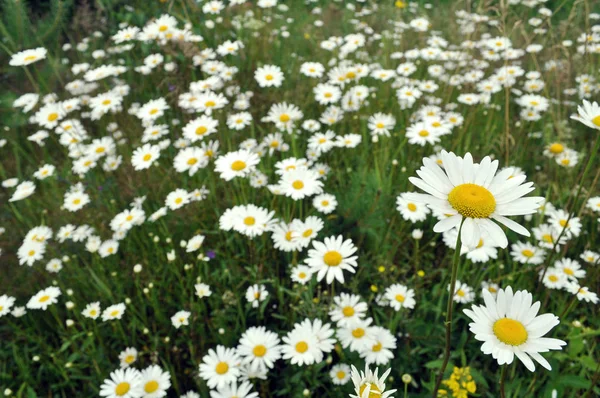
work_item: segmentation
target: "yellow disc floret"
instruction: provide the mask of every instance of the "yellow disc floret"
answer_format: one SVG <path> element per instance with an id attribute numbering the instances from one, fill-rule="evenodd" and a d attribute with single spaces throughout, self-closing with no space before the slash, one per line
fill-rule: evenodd
<path id="1" fill-rule="evenodd" d="M 468 183 L 456 186 L 448 195 L 448 201 L 453 208 L 461 215 L 468 218 L 487 218 L 496 210 L 496 200 L 490 191 L 479 185 Z"/>

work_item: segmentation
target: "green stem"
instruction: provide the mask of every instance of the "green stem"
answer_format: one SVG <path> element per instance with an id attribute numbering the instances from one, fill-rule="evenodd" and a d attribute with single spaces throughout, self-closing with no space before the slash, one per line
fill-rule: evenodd
<path id="1" fill-rule="evenodd" d="M 438 375 L 432 397 L 437 398 L 437 393 L 449 360 L 451 348 L 451 330 L 453 315 L 453 300 L 455 293 L 456 282 L 460 257 L 460 253 L 462 245 L 461 238 L 461 233 L 463 225 L 465 219 L 463 218 L 459 227 L 455 251 L 453 258 L 450 287 L 446 314 L 445 327 L 446 331 L 445 336 L 446 343 L 445 344 L 445 350 L 443 362 Z"/>
<path id="2" fill-rule="evenodd" d="M 502 368 L 500 380 L 500 392 L 501 398 L 506 398 L 505 389 L 505 382 L 506 370 L 508 365 L 503 365 Z"/>

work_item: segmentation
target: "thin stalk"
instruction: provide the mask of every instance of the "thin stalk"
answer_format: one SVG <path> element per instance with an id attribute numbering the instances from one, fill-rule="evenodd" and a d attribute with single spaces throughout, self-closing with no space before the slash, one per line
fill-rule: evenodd
<path id="1" fill-rule="evenodd" d="M 445 350 L 443 362 L 438 375 L 432 397 L 436 398 L 438 390 L 441 384 L 441 382 L 449 360 L 451 348 L 451 330 L 453 315 L 453 300 L 455 293 L 456 282 L 460 257 L 460 253 L 462 245 L 461 238 L 461 233 L 463 225 L 465 219 L 463 218 L 459 227 L 455 251 L 453 258 L 450 287 L 446 314 L 445 327 L 446 331 L 445 336 L 446 343 L 445 344 Z"/>
<path id="2" fill-rule="evenodd" d="M 501 398 L 506 398 L 505 389 L 505 382 L 506 370 L 508 365 L 503 365 L 502 368 L 500 380 L 500 392 Z"/>

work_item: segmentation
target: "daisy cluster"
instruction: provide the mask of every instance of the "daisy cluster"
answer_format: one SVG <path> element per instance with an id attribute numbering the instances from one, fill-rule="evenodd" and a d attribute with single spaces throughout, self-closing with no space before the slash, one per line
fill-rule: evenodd
<path id="1" fill-rule="evenodd" d="M 518 378 L 540 366 L 548 370 L 577 373 L 576 385 L 590 384 L 592 353 L 554 353 L 575 339 L 597 334 L 598 321 L 588 313 L 596 310 L 600 255 L 597 248 L 600 202 L 598 190 L 600 15 L 586 10 L 582 24 L 555 37 L 558 13 L 542 0 L 511 0 L 498 9 L 467 7 L 439 21 L 439 6 L 414 2 L 345 1 L 205 0 L 124 6 L 125 12 L 140 13 L 66 44 L 55 54 L 43 47 L 14 51 L 5 66 L 24 80 L 10 110 L 20 125 L 0 140 L 3 201 L 0 262 L 31 279 L 31 283 L 5 283 L 0 296 L 0 327 L 25 357 L 35 350 L 45 357 L 39 373 L 34 363 L 7 384 L 14 389 L 60 393 L 113 398 L 255 398 L 261 396 L 350 396 L 354 398 L 389 398 L 403 389 L 417 396 L 500 396 L 494 372 L 519 360 Z M 450 374 L 439 364 L 444 327 L 448 344 L 461 342 Z M 542 372 L 529 385 L 527 393 L 572 387 Z M 444 298 L 461 309 L 454 321 L 442 307 Z M 436 387 L 431 369 L 441 369 Z M 8 366 L 17 369 L 17 359 L 6 358 Z M 32 387 L 38 374 L 48 378 Z M 48 69 L 57 79 L 43 80 Z"/>

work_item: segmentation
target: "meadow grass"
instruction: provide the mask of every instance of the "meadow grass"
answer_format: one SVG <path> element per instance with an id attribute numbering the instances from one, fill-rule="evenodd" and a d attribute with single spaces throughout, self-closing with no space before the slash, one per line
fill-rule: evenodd
<path id="1" fill-rule="evenodd" d="M 452 1 L 429 5 L 423 2 L 289 1 L 265 8 L 244 1 L 213 14 L 202 8 L 209 2 L 175 1 L 100 1 L 85 12 L 67 2 L 54 2 L 49 17 L 28 17 L 10 1 L 4 1 L 1 112 L 3 126 L 0 171 L 0 202 L 1 294 L 17 299 L 12 306 L 0 303 L 0 386 L 6 395 L 21 397 L 97 397 L 112 372 L 124 365 L 118 356 L 128 347 L 137 349 L 137 359 L 128 367 L 142 370 L 157 364 L 170 378 L 167 396 L 232 397 L 198 371 L 210 349 L 238 346 L 243 333 L 259 325 L 283 338 L 305 319 L 331 324 L 335 348 L 320 348 L 313 364 L 301 366 L 279 358 L 271 369 L 241 369 L 258 397 L 345 396 L 364 393 L 364 383 L 355 388 L 345 377 L 341 386 L 329 372 L 338 363 L 365 369 L 365 356 L 378 342 L 376 335 L 359 349 L 347 348 L 341 335 L 355 324 L 331 321 L 334 298 L 346 293 L 359 296 L 371 325 L 389 330 L 391 358 L 380 358 L 369 366 L 391 371 L 384 385 L 398 397 L 435 396 L 437 375 L 447 396 L 572 397 L 599 395 L 597 291 L 600 286 L 599 269 L 598 129 L 570 118 L 582 103 L 599 99 L 600 10 L 593 1 L 495 2 Z M 505 227 L 508 248 L 484 234 L 480 245 L 455 257 L 458 229 L 442 234 L 432 230 L 444 213 L 429 213 L 425 203 L 415 202 L 424 219 L 413 222 L 396 208 L 399 194 L 422 191 L 410 181 L 426 158 L 442 159 L 442 149 L 483 162 L 487 155 L 535 184 L 531 195 L 546 199 L 537 212 L 512 218 L 530 231 L 548 226 L 550 243 L 541 235 L 522 236 Z M 561 322 L 545 335 L 568 343 L 561 350 L 543 354 L 553 369 L 529 371 L 518 359 L 506 365 L 483 353 L 462 310 L 483 304 L 482 288 L 528 290 L 541 305 L 540 312 L 557 315 Z M 305 265 L 317 243 L 338 235 L 351 242 L 358 257 L 353 273 L 344 270 L 344 282 L 323 280 L 315 271 L 304 284 L 290 278 L 299 265 Z M 312 203 L 319 190 L 294 201 L 276 171 L 282 159 L 307 159 L 293 164 L 299 169 L 324 173 L 304 180 L 336 198 L 337 206 L 327 213 Z M 244 236 L 243 219 L 232 219 L 233 228 L 226 228 L 228 209 L 251 204 L 274 212 L 290 234 L 276 230 L 272 220 L 253 237 Z M 194 83 L 210 78 L 212 92 L 223 93 L 230 103 L 211 112 L 182 108 L 180 101 Z M 240 150 L 242 144 L 261 159 L 251 174 L 226 180 L 216 168 L 220 157 Z M 174 161 L 184 146 L 197 148 L 210 141 L 218 142 L 218 150 L 194 173 L 176 171 Z M 184 125 L 205 114 L 219 122 L 216 132 L 196 142 L 182 140 Z M 406 131 L 437 116 L 444 122 L 444 135 L 433 129 L 434 141 L 419 145 L 410 141 Z M 384 297 L 394 283 L 414 290 L 415 307 L 395 310 Z M 468 297 L 455 304 L 448 352 L 445 339 L 449 284 L 458 279 Z M 264 121 L 273 105 L 283 103 L 296 105 L 303 115 L 292 123 Z M 81 313 L 94 301 L 103 309 L 122 302 L 126 308 L 120 319 L 103 321 Z M 134 152 L 145 144 L 157 145 L 161 156 L 148 168 L 136 170 Z M 324 223 L 316 236 L 302 244 L 293 220 L 305 221 L 316 216 Z M 254 73 L 266 64 L 280 67 L 284 77 L 279 86 L 264 87 Z M 21 50 L 46 47 L 46 58 L 25 66 L 8 65 Z M 35 294 L 51 285 L 61 290 L 56 302 L 43 310 L 30 306 Z M 176 189 L 208 191 L 180 208 L 165 198 Z M 63 105 L 76 98 L 75 110 L 62 112 L 55 124 L 42 120 L 46 104 Z M 169 106 L 158 120 L 140 116 L 141 106 L 162 97 Z M 322 82 L 340 89 L 340 98 L 328 104 L 319 103 L 313 89 Z M 81 121 L 82 142 L 63 142 L 62 121 Z M 108 91 L 123 104 L 105 114 L 92 99 Z M 105 64 L 124 67 L 118 74 L 97 80 L 85 74 Z M 241 131 L 228 127 L 227 116 L 245 111 L 253 118 Z M 117 45 L 113 35 L 127 26 L 140 27 L 140 35 Z M 65 198 L 71 193 L 85 193 L 90 203 L 72 212 Z M 129 209 L 137 209 L 136 223 L 114 228 L 115 217 Z M 308 77 L 300 71 L 306 61 L 324 65 L 323 77 Z M 310 139 L 329 130 L 339 137 L 332 149 Z M 25 93 L 39 94 L 28 113 L 13 105 Z M 254 285 L 264 286 L 269 296 L 250 303 L 246 291 Z M 99 157 L 88 152 L 103 137 L 115 146 Z M 388 131 L 373 127 L 377 112 L 394 117 Z M 527 263 L 517 242 L 530 243 L 539 261 Z M 20 199 L 15 193 L 25 180 L 36 183 L 33 195 Z M 218 50 L 229 39 L 236 50 L 208 59 L 206 49 Z M 576 260 L 585 272 L 576 277 L 563 270 L 567 259 Z M 163 124 L 167 132 L 156 141 L 143 132 Z M 33 175 L 45 164 L 56 167 L 51 176 L 41 180 Z M 121 156 L 118 167 L 109 171 L 103 168 L 107 155 Z M 176 23 L 161 31 L 155 21 L 168 13 Z M 400 100 L 398 93 L 417 89 L 422 95 L 414 100 Z M 205 238 L 198 249 L 188 252 L 188 241 L 199 234 Z M 217 69 L 231 68 L 231 77 L 202 67 L 215 60 Z M 276 235 L 294 246 L 289 252 L 275 248 Z M 197 297 L 196 284 L 209 285 L 210 297 Z M 171 318 L 180 310 L 190 317 L 181 327 Z M 91 227 L 71 231 L 64 241 L 60 235 L 66 225 Z M 76 163 L 89 158 L 95 166 L 77 172 Z M 27 255 L 32 249 L 45 251 L 42 257 L 29 263 Z M 326 112 L 334 105 L 341 116 L 331 124 Z M 446 117 L 454 111 L 464 119 L 453 126 Z M 392 78 L 383 82 L 374 72 L 391 70 Z M 502 51 L 490 52 L 490 43 L 502 39 Z M 313 132 L 302 123 L 311 119 L 321 123 Z M 163 56 L 155 65 L 144 62 L 152 53 Z M 40 226 L 50 227 L 52 237 L 40 238 Z M 452 389 L 452 382 L 463 377 L 469 383 Z M 449 366 L 441 373 L 444 352 L 449 354 Z M 349 133 L 358 145 L 343 147 Z M 184 40 L 177 39 L 185 24 L 190 24 Z M 382 397 L 373 389 L 362 398 Z M 555 271 L 560 283 L 545 280 Z M 440 86 L 426 93 L 426 82 Z M 46 265 L 57 259 L 61 270 Z M 415 66 L 408 74 L 399 66 Z M 126 397 L 153 396 L 146 392 Z M 343 84 L 331 76 L 345 76 Z M 166 215 L 153 217 L 163 207 Z"/>

